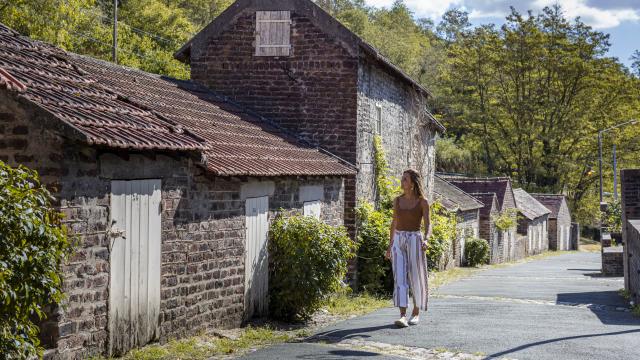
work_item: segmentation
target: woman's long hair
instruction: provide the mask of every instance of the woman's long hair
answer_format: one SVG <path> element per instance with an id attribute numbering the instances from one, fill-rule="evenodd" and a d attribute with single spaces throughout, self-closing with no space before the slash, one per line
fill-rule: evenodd
<path id="1" fill-rule="evenodd" d="M 414 193 L 417 197 L 422 198 L 426 198 L 425 196 L 425 192 L 422 183 L 422 178 L 421 176 L 416 170 L 412 169 L 408 169 L 403 172 L 409 175 L 414 187 Z"/>

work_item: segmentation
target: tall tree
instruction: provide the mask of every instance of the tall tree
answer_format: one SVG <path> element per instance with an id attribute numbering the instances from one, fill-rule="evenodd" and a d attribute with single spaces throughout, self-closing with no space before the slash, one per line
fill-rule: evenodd
<path id="1" fill-rule="evenodd" d="M 597 160 L 595 143 L 597 131 L 638 113 L 638 88 L 622 65 L 616 60 L 604 56 L 609 46 L 608 35 L 595 31 L 580 21 L 569 22 L 565 19 L 559 6 L 545 8 L 537 17 L 532 14 L 523 15 L 513 10 L 499 30 L 489 26 L 480 26 L 472 31 L 464 32 L 448 47 L 450 68 L 446 78 L 450 105 L 450 115 L 447 119 L 447 125 L 454 134 L 474 137 L 489 172 L 511 176 L 521 185 L 531 190 L 569 193 L 574 204 L 578 204 L 592 192 L 597 177 L 589 175 Z"/>

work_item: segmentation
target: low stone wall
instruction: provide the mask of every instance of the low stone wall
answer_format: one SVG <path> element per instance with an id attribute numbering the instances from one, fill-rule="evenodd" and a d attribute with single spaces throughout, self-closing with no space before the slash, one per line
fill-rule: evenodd
<path id="1" fill-rule="evenodd" d="M 624 276 L 623 267 L 623 254 L 624 256 L 623 248 L 620 246 L 614 247 L 604 248 L 602 254 L 602 272 L 604 276 L 620 277 Z"/>

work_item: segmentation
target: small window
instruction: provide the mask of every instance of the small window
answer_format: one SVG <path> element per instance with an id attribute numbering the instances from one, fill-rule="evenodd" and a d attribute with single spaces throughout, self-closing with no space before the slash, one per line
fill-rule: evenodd
<path id="1" fill-rule="evenodd" d="M 255 56 L 289 56 L 291 47 L 290 42 L 291 24 L 290 11 L 258 11 L 256 14 L 256 47 Z"/>
<path id="2" fill-rule="evenodd" d="M 376 104 L 376 134 L 381 135 L 382 127 L 382 107 L 380 104 Z"/>
<path id="3" fill-rule="evenodd" d="M 303 213 L 304 217 L 305 216 L 315 217 L 316 219 L 320 219 L 321 211 L 321 201 L 317 200 L 319 201 L 312 201 L 304 202 Z"/>

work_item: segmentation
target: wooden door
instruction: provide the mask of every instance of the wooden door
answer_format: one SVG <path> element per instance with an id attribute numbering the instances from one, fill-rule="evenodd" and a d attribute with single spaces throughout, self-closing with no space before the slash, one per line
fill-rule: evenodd
<path id="1" fill-rule="evenodd" d="M 320 220 L 321 214 L 321 201 L 317 200 L 315 201 L 309 201 L 304 203 L 303 206 L 303 212 L 304 216 L 307 216 L 314 217 L 319 220 Z"/>
<path id="2" fill-rule="evenodd" d="M 161 270 L 161 180 L 138 180 L 134 181 L 111 181 L 110 274 L 109 297 L 109 355 L 122 354 L 133 348 L 143 346 L 159 337 L 160 294 Z"/>
<path id="3" fill-rule="evenodd" d="M 268 223 L 268 196 L 256 198 L 250 198 L 246 200 L 246 241 L 245 274 L 245 318 L 249 319 L 254 316 L 262 316 L 267 315 L 268 309 L 268 251 L 267 247 Z"/>

